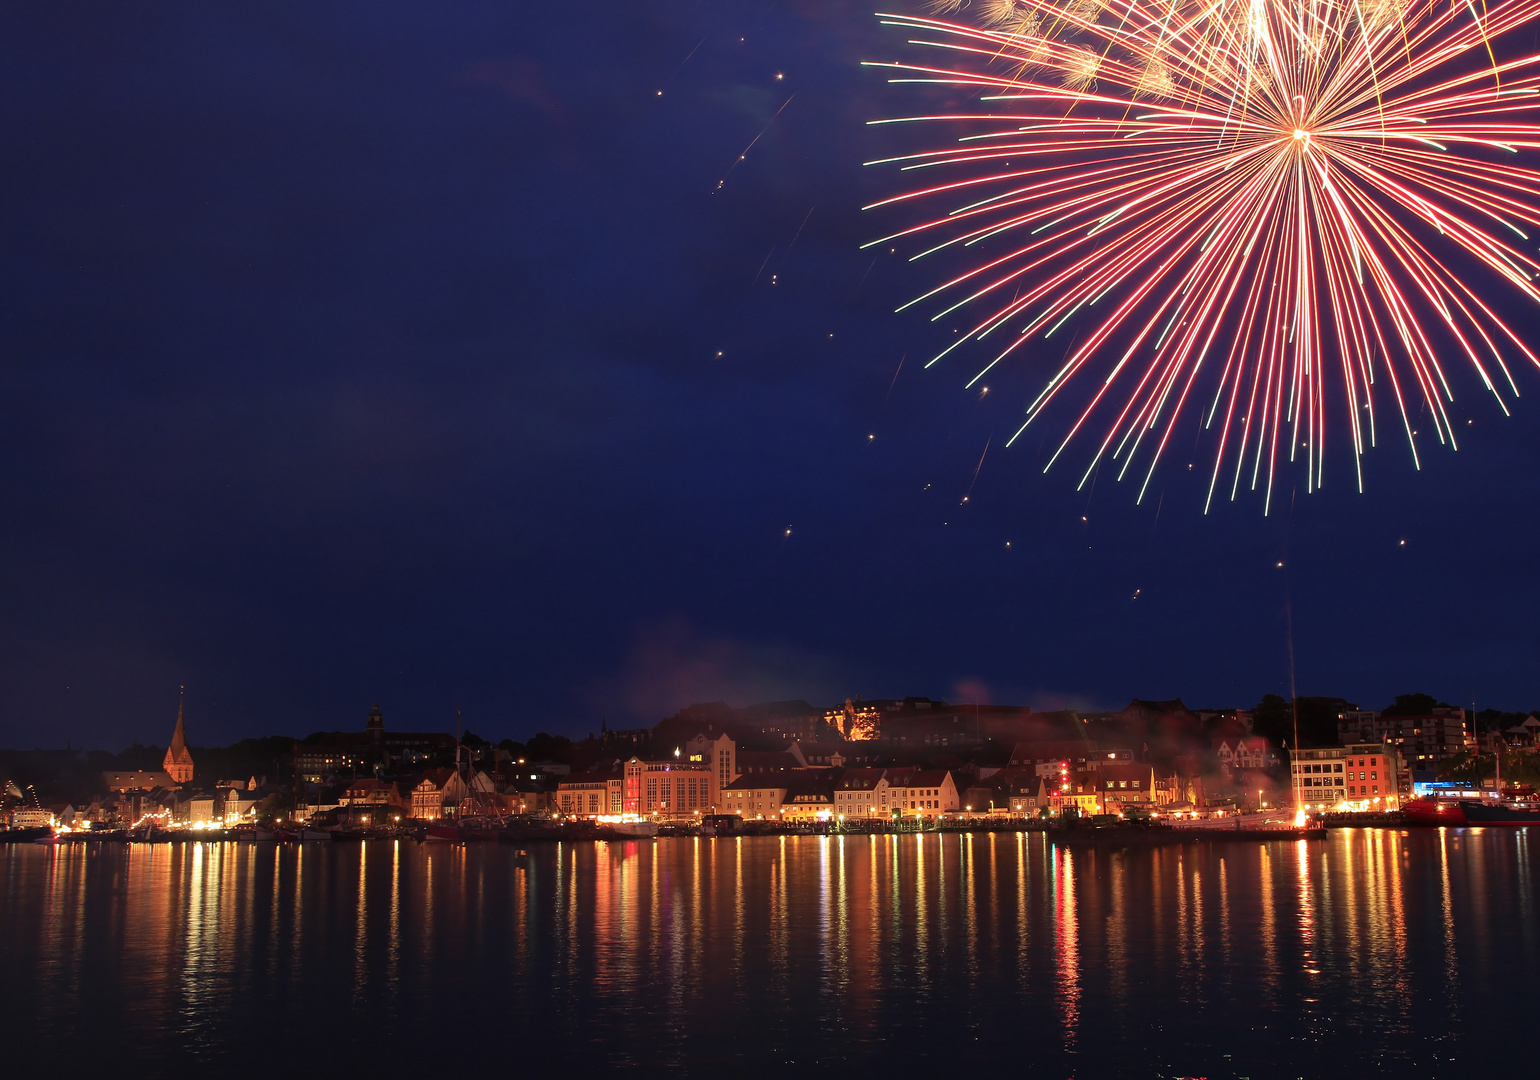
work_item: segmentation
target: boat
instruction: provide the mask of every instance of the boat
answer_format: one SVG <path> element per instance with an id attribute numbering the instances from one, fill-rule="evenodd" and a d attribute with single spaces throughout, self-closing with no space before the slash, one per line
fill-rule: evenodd
<path id="1" fill-rule="evenodd" d="M 425 840 L 432 842 L 486 841 L 496 842 L 500 840 L 504 831 L 496 813 L 496 799 L 490 787 L 478 783 L 478 778 L 485 780 L 484 774 L 478 774 L 472 767 L 469 752 L 460 740 L 460 714 L 456 710 L 456 754 L 454 771 L 464 792 L 456 809 L 458 820 L 432 820 L 426 825 Z"/>
<path id="2" fill-rule="evenodd" d="M 1410 826 L 1427 827 L 1455 827 L 1467 825 L 1465 809 L 1467 801 L 1432 798 L 1424 796 L 1409 801 L 1402 806 L 1403 823 Z"/>
<path id="3" fill-rule="evenodd" d="M 459 826 L 462 838 L 468 841 L 488 841 L 495 842 L 499 840 L 503 830 L 492 822 L 484 819 L 463 820 Z"/>
<path id="4" fill-rule="evenodd" d="M 52 829 L 46 826 L 0 829 L 0 843 L 23 843 L 30 842 L 52 835 Z"/>
<path id="5" fill-rule="evenodd" d="M 1468 800 L 1460 802 L 1459 806 L 1466 824 L 1473 826 L 1501 826 L 1512 827 L 1532 825 L 1540 825 L 1540 810 L 1521 808 L 1508 802 L 1492 803 Z"/>
<path id="6" fill-rule="evenodd" d="M 272 831 L 258 828 L 237 828 L 230 831 L 229 837 L 240 842 L 265 841 L 271 841 L 277 838 L 276 834 Z"/>
<path id="7" fill-rule="evenodd" d="M 331 832 L 320 829 L 306 827 L 297 831 L 296 839 L 303 841 L 331 841 L 333 838 Z"/>
<path id="8" fill-rule="evenodd" d="M 621 837 L 632 838 L 652 838 L 658 835 L 658 826 L 655 822 L 640 821 L 621 821 L 608 823 L 608 828 L 612 833 Z"/>

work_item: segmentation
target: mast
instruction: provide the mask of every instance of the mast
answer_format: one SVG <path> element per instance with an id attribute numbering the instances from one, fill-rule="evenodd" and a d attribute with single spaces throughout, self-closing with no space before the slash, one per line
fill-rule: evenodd
<path id="1" fill-rule="evenodd" d="M 1503 742 L 1499 731 L 1494 736 L 1493 748 L 1494 752 L 1496 798 L 1500 802 L 1502 798 L 1501 757 Z"/>

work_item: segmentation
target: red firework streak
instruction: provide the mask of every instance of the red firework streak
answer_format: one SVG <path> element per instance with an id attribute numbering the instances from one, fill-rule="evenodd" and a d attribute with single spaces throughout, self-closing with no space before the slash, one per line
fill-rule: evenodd
<path id="1" fill-rule="evenodd" d="M 1539 227 L 1540 55 L 1511 56 L 1512 37 L 1540 15 L 1540 0 L 1506 0 L 1486 7 L 1446 0 L 1221 0 L 1196 3 L 1153 0 L 983 0 L 979 26 L 934 18 L 882 15 L 943 64 L 888 63 L 893 82 L 941 84 L 978 100 L 975 109 L 873 122 L 943 124 L 963 132 L 947 145 L 873 162 L 940 179 L 867 208 L 940 204 L 929 218 L 868 245 L 909 243 L 918 258 L 965 260 L 944 282 L 909 304 L 934 304 L 936 319 L 964 318 L 958 339 L 930 363 L 971 342 L 985 352 L 970 387 L 1008 357 L 1041 357 L 1076 334 L 1027 412 L 1017 438 L 1072 386 L 1089 383 L 1047 467 L 1078 437 L 1089 444 L 1081 484 L 1109 460 L 1121 478 L 1136 466 L 1141 500 L 1182 416 L 1197 413 L 1214 449 L 1205 513 L 1218 492 L 1261 489 L 1266 513 L 1281 462 L 1304 461 L 1309 491 L 1323 483 L 1329 412 L 1348 432 L 1359 490 L 1363 488 L 1362 456 L 1377 440 L 1376 401 L 1390 395 L 1416 465 L 1420 437 L 1457 447 L 1448 362 L 1468 363 L 1504 413 L 1518 390 L 1511 367 L 1540 361 L 1485 295 L 1506 286 L 1537 302 L 1532 234 Z M 938 11 L 971 10 L 956 0 L 941 0 Z"/>

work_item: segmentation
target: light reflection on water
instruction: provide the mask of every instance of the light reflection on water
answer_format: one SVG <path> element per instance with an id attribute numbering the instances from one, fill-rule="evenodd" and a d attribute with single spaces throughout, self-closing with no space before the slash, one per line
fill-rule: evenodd
<path id="1" fill-rule="evenodd" d="M 1122 850 L 1056 847 L 1037 834 L 682 839 L 533 847 L 525 860 L 501 845 L 83 845 L 0 848 L 0 907 L 6 959 L 0 1006 L 8 1046 L 43 1046 L 54 1070 L 113 1068 L 116 1074 L 270 1061 L 275 1050 L 312 1066 L 435 1067 L 452 1048 L 462 1062 L 616 1066 L 702 1076 L 715 1071 L 1010 1064 L 1015 1073 L 1059 1077 L 1145 1076 L 1458 1075 L 1526 1045 L 1526 985 L 1540 955 L 1528 837 L 1523 832 L 1341 831 L 1326 841 L 1198 844 Z"/>

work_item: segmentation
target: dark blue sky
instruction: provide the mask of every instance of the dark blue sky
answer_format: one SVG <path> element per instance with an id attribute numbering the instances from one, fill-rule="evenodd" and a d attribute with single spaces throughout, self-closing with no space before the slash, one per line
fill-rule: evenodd
<path id="1" fill-rule="evenodd" d="M 183 683 L 194 742 L 359 725 L 375 700 L 396 728 L 467 726 L 491 736 L 649 722 L 693 700 L 913 694 L 1088 707 L 1179 695 L 1192 705 L 1248 704 L 1290 685 L 1286 611 L 1292 611 L 1298 690 L 1379 705 L 1409 689 L 1508 709 L 1538 705 L 1535 542 L 1540 521 L 1540 377 L 1519 371 L 1522 398 L 1507 421 L 1460 370 L 1454 413 L 1467 439 L 1458 454 L 1434 449 L 1415 473 L 1402 443 L 1369 454 L 1362 496 L 1339 449 L 1322 493 L 1295 497 L 1288 477 L 1268 518 L 1255 497 L 1202 514 L 1202 489 L 1173 457 L 1138 508 L 1132 483 L 1075 493 L 1072 469 L 1043 474 L 1040 439 L 1001 448 L 1052 357 L 1029 357 L 980 402 L 963 367 L 922 369 L 949 329 L 892 309 L 932 283 L 925 268 L 857 249 L 895 224 L 859 210 L 901 182 L 861 163 L 900 146 L 866 120 L 914 110 L 914 98 L 858 63 L 901 55 L 901 36 L 841 0 L 715 0 L 630 5 L 203 3 L 23 6 L 0 13 L 3 167 L 0 171 L 0 745 L 118 745 L 167 738 Z"/>

